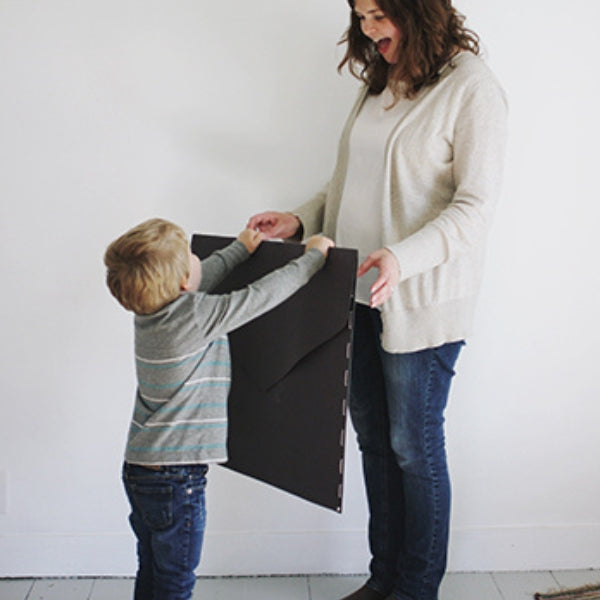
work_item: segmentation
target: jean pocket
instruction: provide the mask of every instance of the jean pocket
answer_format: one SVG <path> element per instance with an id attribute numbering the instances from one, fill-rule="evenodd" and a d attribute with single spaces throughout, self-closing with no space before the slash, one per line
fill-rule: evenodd
<path id="1" fill-rule="evenodd" d="M 141 517 L 149 528 L 156 530 L 160 530 L 165 529 L 171 526 L 173 522 L 173 487 L 170 485 L 141 485 L 134 483 L 129 483 L 127 487 L 129 496 L 132 503 Z"/>
<path id="2" fill-rule="evenodd" d="M 455 367 L 461 348 L 465 345 L 464 341 L 454 342 L 448 343 L 434 349 L 434 355 L 441 366 L 451 376 L 455 376 Z"/>

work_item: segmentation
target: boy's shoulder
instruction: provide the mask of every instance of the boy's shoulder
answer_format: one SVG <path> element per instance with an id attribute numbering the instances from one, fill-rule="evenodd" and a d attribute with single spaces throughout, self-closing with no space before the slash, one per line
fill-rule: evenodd
<path id="1" fill-rule="evenodd" d="M 198 292 L 186 292 L 181 294 L 175 299 L 154 313 L 147 315 L 135 315 L 134 323 L 136 328 L 146 330 L 154 328 L 166 328 L 170 325 L 174 327 L 184 321 L 187 315 L 195 311 L 195 306 L 198 301 L 197 296 L 204 296 L 204 292 L 196 291 Z"/>
<path id="2" fill-rule="evenodd" d="M 137 350 L 143 350 L 145 355 L 155 357 L 164 351 L 170 356 L 174 356 L 180 350 L 204 344 L 210 341 L 202 325 L 202 320 L 198 317 L 203 313 L 197 309 L 204 296 L 204 292 L 186 292 L 170 303 L 151 315 L 136 315 L 134 322 L 134 332 Z"/>

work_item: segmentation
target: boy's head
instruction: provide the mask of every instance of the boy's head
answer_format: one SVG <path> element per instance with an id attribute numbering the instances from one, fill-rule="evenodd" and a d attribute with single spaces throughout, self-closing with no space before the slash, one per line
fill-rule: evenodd
<path id="1" fill-rule="evenodd" d="M 188 240 L 184 231 L 176 225 L 166 220 L 155 218 L 146 221 L 128 231 L 109 245 L 103 258 L 107 269 L 106 282 L 113 296 L 127 309 L 141 315 L 153 313 L 177 298 L 183 290 L 187 289 L 190 277 L 191 259 Z"/>

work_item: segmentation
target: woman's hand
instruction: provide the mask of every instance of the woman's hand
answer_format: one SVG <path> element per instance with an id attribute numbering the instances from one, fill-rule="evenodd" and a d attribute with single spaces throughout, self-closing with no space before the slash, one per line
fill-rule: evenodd
<path id="1" fill-rule="evenodd" d="M 400 279 L 400 267 L 394 254 L 386 248 L 382 248 L 370 254 L 359 267 L 357 274 L 358 278 L 363 275 L 372 268 L 377 268 L 380 274 L 371 287 L 370 307 L 374 308 L 379 306 L 388 300 L 392 295 Z"/>
<path id="2" fill-rule="evenodd" d="M 291 213 L 283 212 L 269 211 L 252 216 L 247 225 L 248 228 L 262 232 L 266 239 L 273 238 L 279 238 L 286 239 L 294 236 L 300 227 L 300 219 Z"/>
<path id="3" fill-rule="evenodd" d="M 256 250 L 265 237 L 262 232 L 258 231 L 254 229 L 247 228 L 239 234 L 237 239 L 243 243 L 249 253 L 253 254 Z"/>

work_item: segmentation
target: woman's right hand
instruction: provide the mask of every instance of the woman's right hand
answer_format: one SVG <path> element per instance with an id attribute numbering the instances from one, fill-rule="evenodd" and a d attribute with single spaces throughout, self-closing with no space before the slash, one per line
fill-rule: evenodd
<path id="1" fill-rule="evenodd" d="M 285 212 L 269 211 L 252 216 L 248 222 L 247 227 L 262 232 L 264 235 L 265 239 L 276 238 L 280 238 L 284 239 L 292 237 L 296 234 L 301 224 L 299 219 L 291 213 Z"/>
<path id="2" fill-rule="evenodd" d="M 371 308 L 376 308 L 388 300 L 394 292 L 400 280 L 400 267 L 396 257 L 388 248 L 382 248 L 370 254 L 359 266 L 357 276 L 360 277 L 372 268 L 378 269 L 379 275 L 373 284 L 370 289 L 371 294 L 370 303 Z"/>

